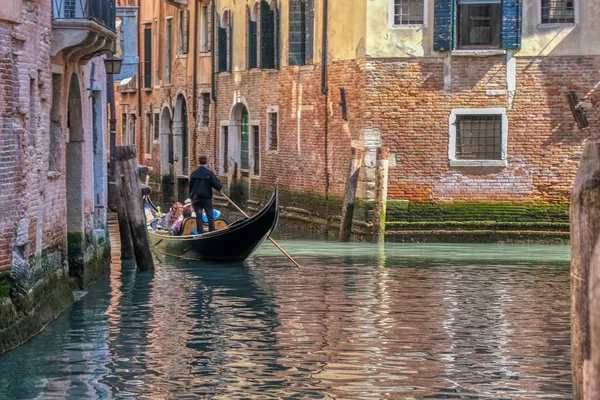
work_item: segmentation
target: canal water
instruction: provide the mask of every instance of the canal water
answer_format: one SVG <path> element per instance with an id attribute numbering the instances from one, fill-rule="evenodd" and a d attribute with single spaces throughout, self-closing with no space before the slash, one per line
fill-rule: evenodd
<path id="1" fill-rule="evenodd" d="M 87 293 L 78 293 L 79 300 L 32 341 L 0 357 L 0 399 L 238 399 L 242 398 L 339 399 L 419 399 L 423 398 L 466 399 L 571 399 L 569 312 L 569 250 L 567 246 L 389 244 L 383 249 L 375 245 L 284 239 L 280 243 L 302 264 L 297 269 L 268 242 L 243 264 L 222 266 L 158 256 L 155 273 L 136 273 L 133 264 L 119 261 L 115 252 L 110 278 L 92 287 Z"/>

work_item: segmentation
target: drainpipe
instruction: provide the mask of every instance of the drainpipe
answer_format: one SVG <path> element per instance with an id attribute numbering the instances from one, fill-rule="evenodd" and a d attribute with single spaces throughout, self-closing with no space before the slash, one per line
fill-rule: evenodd
<path id="1" fill-rule="evenodd" d="M 324 123 L 325 127 L 324 137 L 325 147 L 325 176 L 326 180 L 325 185 L 325 196 L 328 200 L 330 178 L 329 173 L 329 165 L 328 142 L 328 100 L 327 77 L 327 35 L 328 13 L 328 0 L 323 0 L 323 20 L 322 43 L 322 53 L 321 84 L 321 90 L 325 97 L 325 119 Z"/>
<path id="2" fill-rule="evenodd" d="M 142 92 L 142 58 L 140 57 L 141 53 L 141 18 L 140 11 L 138 11 L 137 22 L 137 33 L 138 37 L 137 44 L 137 53 L 140 58 L 138 69 L 138 87 L 137 91 L 138 99 L 138 116 L 141 122 L 142 110 L 142 98 L 141 100 Z M 141 10 L 141 0 L 137 0 L 137 4 L 138 10 Z M 137 146 L 138 140 L 136 140 L 136 148 Z M 142 124 L 138 124 L 139 127 Z"/>
<path id="3" fill-rule="evenodd" d="M 215 70 L 215 28 L 216 2 L 213 0 L 211 4 L 211 27 L 212 31 L 211 38 L 211 98 L 214 104 L 213 111 L 214 109 L 214 115 L 213 122 L 214 126 L 213 143 L 213 163 L 217 164 L 216 157 L 217 159 L 217 125 L 218 127 L 217 118 L 217 98 L 215 76 L 216 71 Z"/>
<path id="4" fill-rule="evenodd" d="M 198 51 L 198 36 L 197 31 L 198 31 L 199 5 L 201 4 L 201 0 L 197 0 L 195 3 L 194 41 L 193 58 L 193 108 L 192 113 L 195 121 L 195 125 L 194 130 L 195 134 L 193 140 L 193 160 L 197 160 L 197 149 L 198 133 L 197 126 L 198 128 L 197 113 L 197 73 Z M 191 164 L 194 165 L 195 161 Z"/>

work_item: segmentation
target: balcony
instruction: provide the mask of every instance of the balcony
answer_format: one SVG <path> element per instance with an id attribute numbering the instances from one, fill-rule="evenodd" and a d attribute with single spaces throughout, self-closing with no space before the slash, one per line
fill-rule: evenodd
<path id="1" fill-rule="evenodd" d="M 115 29 L 115 0 L 52 0 L 53 23 L 52 56 L 56 56 L 61 50 L 68 61 L 74 61 L 84 64 L 92 58 L 109 51 L 113 48 L 116 36 Z"/>

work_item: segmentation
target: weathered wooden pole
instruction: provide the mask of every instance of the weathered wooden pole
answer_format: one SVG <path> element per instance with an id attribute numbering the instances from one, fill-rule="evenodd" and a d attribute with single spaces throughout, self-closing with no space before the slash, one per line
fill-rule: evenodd
<path id="1" fill-rule="evenodd" d="M 114 171 L 115 175 L 115 181 L 116 183 L 113 189 L 114 201 L 116 205 L 121 246 L 121 259 L 124 260 L 134 259 L 135 257 L 133 249 L 133 244 L 128 220 L 127 205 L 125 202 L 123 193 L 125 189 L 121 177 L 119 166 L 115 165 Z"/>
<path id="2" fill-rule="evenodd" d="M 587 377 L 584 380 L 585 387 L 584 391 L 586 400 L 600 400 L 600 240 L 597 240 L 590 267 L 589 276 L 590 281 L 589 286 L 589 293 L 590 331 L 590 360 Z"/>
<path id="3" fill-rule="evenodd" d="M 116 157 L 121 175 L 123 191 L 122 192 L 123 200 L 127 207 L 127 217 L 130 229 L 132 239 L 135 258 L 138 269 L 142 271 L 154 269 L 153 260 L 148 241 L 146 220 L 144 210 L 142 195 L 142 186 L 139 180 L 139 172 L 136 153 L 134 146 L 117 146 Z"/>
<path id="4" fill-rule="evenodd" d="M 352 148 L 351 159 L 348 177 L 346 182 L 345 195 L 342 210 L 341 226 L 339 240 L 341 242 L 349 242 L 351 237 L 353 214 L 354 212 L 356 192 L 359 178 L 360 169 L 362 165 L 363 153 L 363 149 Z"/>
<path id="5" fill-rule="evenodd" d="M 572 191 L 570 207 L 571 245 L 571 349 L 573 384 L 573 400 L 581 400 L 585 398 L 585 389 L 584 382 L 588 377 L 586 372 L 590 358 L 590 349 L 589 278 L 589 269 L 593 253 L 600 231 L 600 142 L 588 142 L 584 148 Z"/>
<path id="6" fill-rule="evenodd" d="M 389 149 L 386 147 L 377 148 L 377 178 L 376 195 L 374 204 L 373 227 L 373 239 L 375 243 L 379 243 L 381 244 L 385 242 L 386 220 L 387 204 L 388 179 L 389 165 Z"/>

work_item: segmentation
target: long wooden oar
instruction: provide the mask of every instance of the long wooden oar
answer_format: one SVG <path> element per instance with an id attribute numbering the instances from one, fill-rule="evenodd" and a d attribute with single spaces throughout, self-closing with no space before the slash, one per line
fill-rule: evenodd
<path id="1" fill-rule="evenodd" d="M 269 236 L 268 238 L 284 255 L 298 267 L 300 267 L 300 265 L 282 248 L 274 239 Z M 246 213 L 236 204 L 227 196 L 221 191 L 220 194 L 228 201 L 243 215 L 247 218 L 250 218 L 248 214 Z"/>

